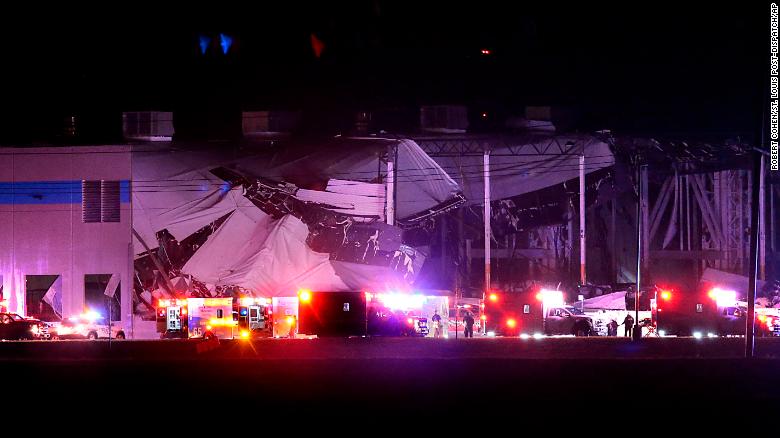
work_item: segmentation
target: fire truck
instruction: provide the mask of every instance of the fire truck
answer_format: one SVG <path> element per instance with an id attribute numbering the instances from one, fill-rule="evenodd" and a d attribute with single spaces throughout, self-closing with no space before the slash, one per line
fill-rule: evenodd
<path id="1" fill-rule="evenodd" d="M 214 337 L 223 339 L 261 337 L 271 336 L 273 327 L 272 321 L 273 313 L 270 300 L 263 298 L 241 297 L 225 297 L 217 298 L 162 299 L 158 301 L 157 314 L 157 332 L 161 334 L 161 338 L 210 338 Z"/>
<path id="2" fill-rule="evenodd" d="M 670 335 L 704 337 L 745 335 L 747 308 L 746 302 L 737 301 L 737 291 L 704 282 L 695 292 L 682 292 L 670 287 L 658 287 L 656 296 L 651 305 L 653 321 L 661 336 Z M 772 308 L 755 308 L 755 333 L 759 336 L 780 336 L 780 311 Z"/>
<path id="3" fill-rule="evenodd" d="M 297 333 L 308 335 L 325 336 L 362 336 L 366 334 L 366 295 L 362 292 L 344 292 L 312 291 L 308 289 L 303 289 L 298 292 L 299 306 L 298 310 Z"/>
<path id="4" fill-rule="evenodd" d="M 447 336 L 449 296 L 443 295 L 425 294 L 425 291 L 406 292 L 326 291 L 312 291 L 308 289 L 303 289 L 298 292 L 298 333 L 303 335 L 330 336 L 405 336 L 414 337 Z M 432 323 L 431 318 L 436 312 L 440 317 L 438 333 Z"/>
<path id="5" fill-rule="evenodd" d="M 580 310 L 565 304 L 562 291 L 539 288 L 533 288 L 519 293 L 503 293 L 493 292 L 488 294 L 484 309 L 484 323 L 489 334 L 493 333 L 500 336 L 519 336 L 564 335 L 588 336 L 594 333 L 592 318 L 586 315 Z"/>

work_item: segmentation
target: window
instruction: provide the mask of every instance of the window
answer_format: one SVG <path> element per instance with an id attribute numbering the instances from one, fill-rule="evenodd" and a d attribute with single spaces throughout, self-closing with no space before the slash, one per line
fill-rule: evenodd
<path id="1" fill-rule="evenodd" d="M 25 312 L 26 316 L 34 317 L 43 321 L 48 321 L 53 322 L 60 321 L 62 317 L 62 283 L 60 275 L 27 275 L 25 278 Z"/>
<path id="2" fill-rule="evenodd" d="M 530 314 L 530 304 L 524 304 L 523 307 L 523 313 L 526 314 Z"/>
<path id="3" fill-rule="evenodd" d="M 98 323 L 107 323 L 110 314 L 111 321 L 121 321 L 121 283 L 119 274 L 87 274 L 85 277 L 85 303 L 88 310 L 97 312 L 100 316 Z"/>
<path id="4" fill-rule="evenodd" d="M 120 222 L 120 181 L 95 180 L 93 181 L 82 180 L 82 218 L 84 223 L 115 222 Z"/>
<path id="5" fill-rule="evenodd" d="M 703 304 L 699 303 L 697 303 L 696 306 L 696 312 L 698 313 L 702 313 L 703 311 Z"/>
<path id="6" fill-rule="evenodd" d="M 217 309 L 216 314 L 219 319 L 223 318 L 223 310 L 221 309 Z"/>

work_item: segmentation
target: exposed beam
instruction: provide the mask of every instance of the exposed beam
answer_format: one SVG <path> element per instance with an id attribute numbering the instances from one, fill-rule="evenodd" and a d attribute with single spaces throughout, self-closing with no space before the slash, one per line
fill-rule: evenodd
<path id="1" fill-rule="evenodd" d="M 699 178 L 699 175 L 692 175 L 692 180 L 693 182 L 692 186 L 694 194 L 697 200 L 704 219 L 709 230 L 716 242 L 723 242 L 723 235 L 718 225 L 717 227 L 717 217 L 712 210 L 710 203 L 709 203 L 702 183 Z"/>
<path id="2" fill-rule="evenodd" d="M 667 177 L 662 187 L 661 193 L 652 210 L 649 221 L 650 221 L 650 228 L 648 244 L 652 241 L 659 227 L 670 198 L 671 198 L 671 193 L 674 188 L 672 181 L 672 177 Z"/>
<path id="3" fill-rule="evenodd" d="M 675 250 L 654 250 L 650 252 L 654 259 L 665 259 L 688 260 L 720 260 L 724 258 L 723 252 L 718 250 L 681 251 Z"/>
<path id="4" fill-rule="evenodd" d="M 526 249 L 515 248 L 513 251 L 511 248 L 493 248 L 490 252 L 490 257 L 497 259 L 525 258 L 528 259 L 555 259 L 556 255 L 553 249 L 536 248 Z M 484 258 L 485 251 L 481 249 L 476 249 L 472 248 L 469 255 L 473 258 Z"/>

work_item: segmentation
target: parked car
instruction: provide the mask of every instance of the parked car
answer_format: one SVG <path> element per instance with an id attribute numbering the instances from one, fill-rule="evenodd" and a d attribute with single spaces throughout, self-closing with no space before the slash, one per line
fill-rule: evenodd
<path id="1" fill-rule="evenodd" d="M 6 340 L 29 339 L 41 339 L 42 335 L 46 327 L 42 321 L 32 318 L 25 318 L 15 313 L 0 313 L 0 339 Z"/>

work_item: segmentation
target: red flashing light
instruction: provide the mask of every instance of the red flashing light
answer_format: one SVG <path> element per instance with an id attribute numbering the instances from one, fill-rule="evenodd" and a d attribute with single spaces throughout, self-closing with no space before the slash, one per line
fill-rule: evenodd
<path id="1" fill-rule="evenodd" d="M 498 300 L 498 296 L 495 294 L 490 294 L 489 297 L 490 301 L 496 302 Z"/>
<path id="2" fill-rule="evenodd" d="M 516 325 L 516 321 L 513 319 L 508 319 L 506 323 L 509 328 L 514 328 Z"/>
<path id="3" fill-rule="evenodd" d="M 671 299 L 671 292 L 667 291 L 668 290 L 663 290 L 661 293 L 661 297 L 663 300 L 667 300 L 667 301 Z"/>
<path id="4" fill-rule="evenodd" d="M 298 293 L 300 301 L 303 302 L 310 302 L 312 297 L 311 292 L 309 289 L 300 289 Z"/>
<path id="5" fill-rule="evenodd" d="M 490 55 L 491 53 L 492 52 L 488 49 L 481 49 L 481 51 L 480 51 L 482 55 Z"/>

